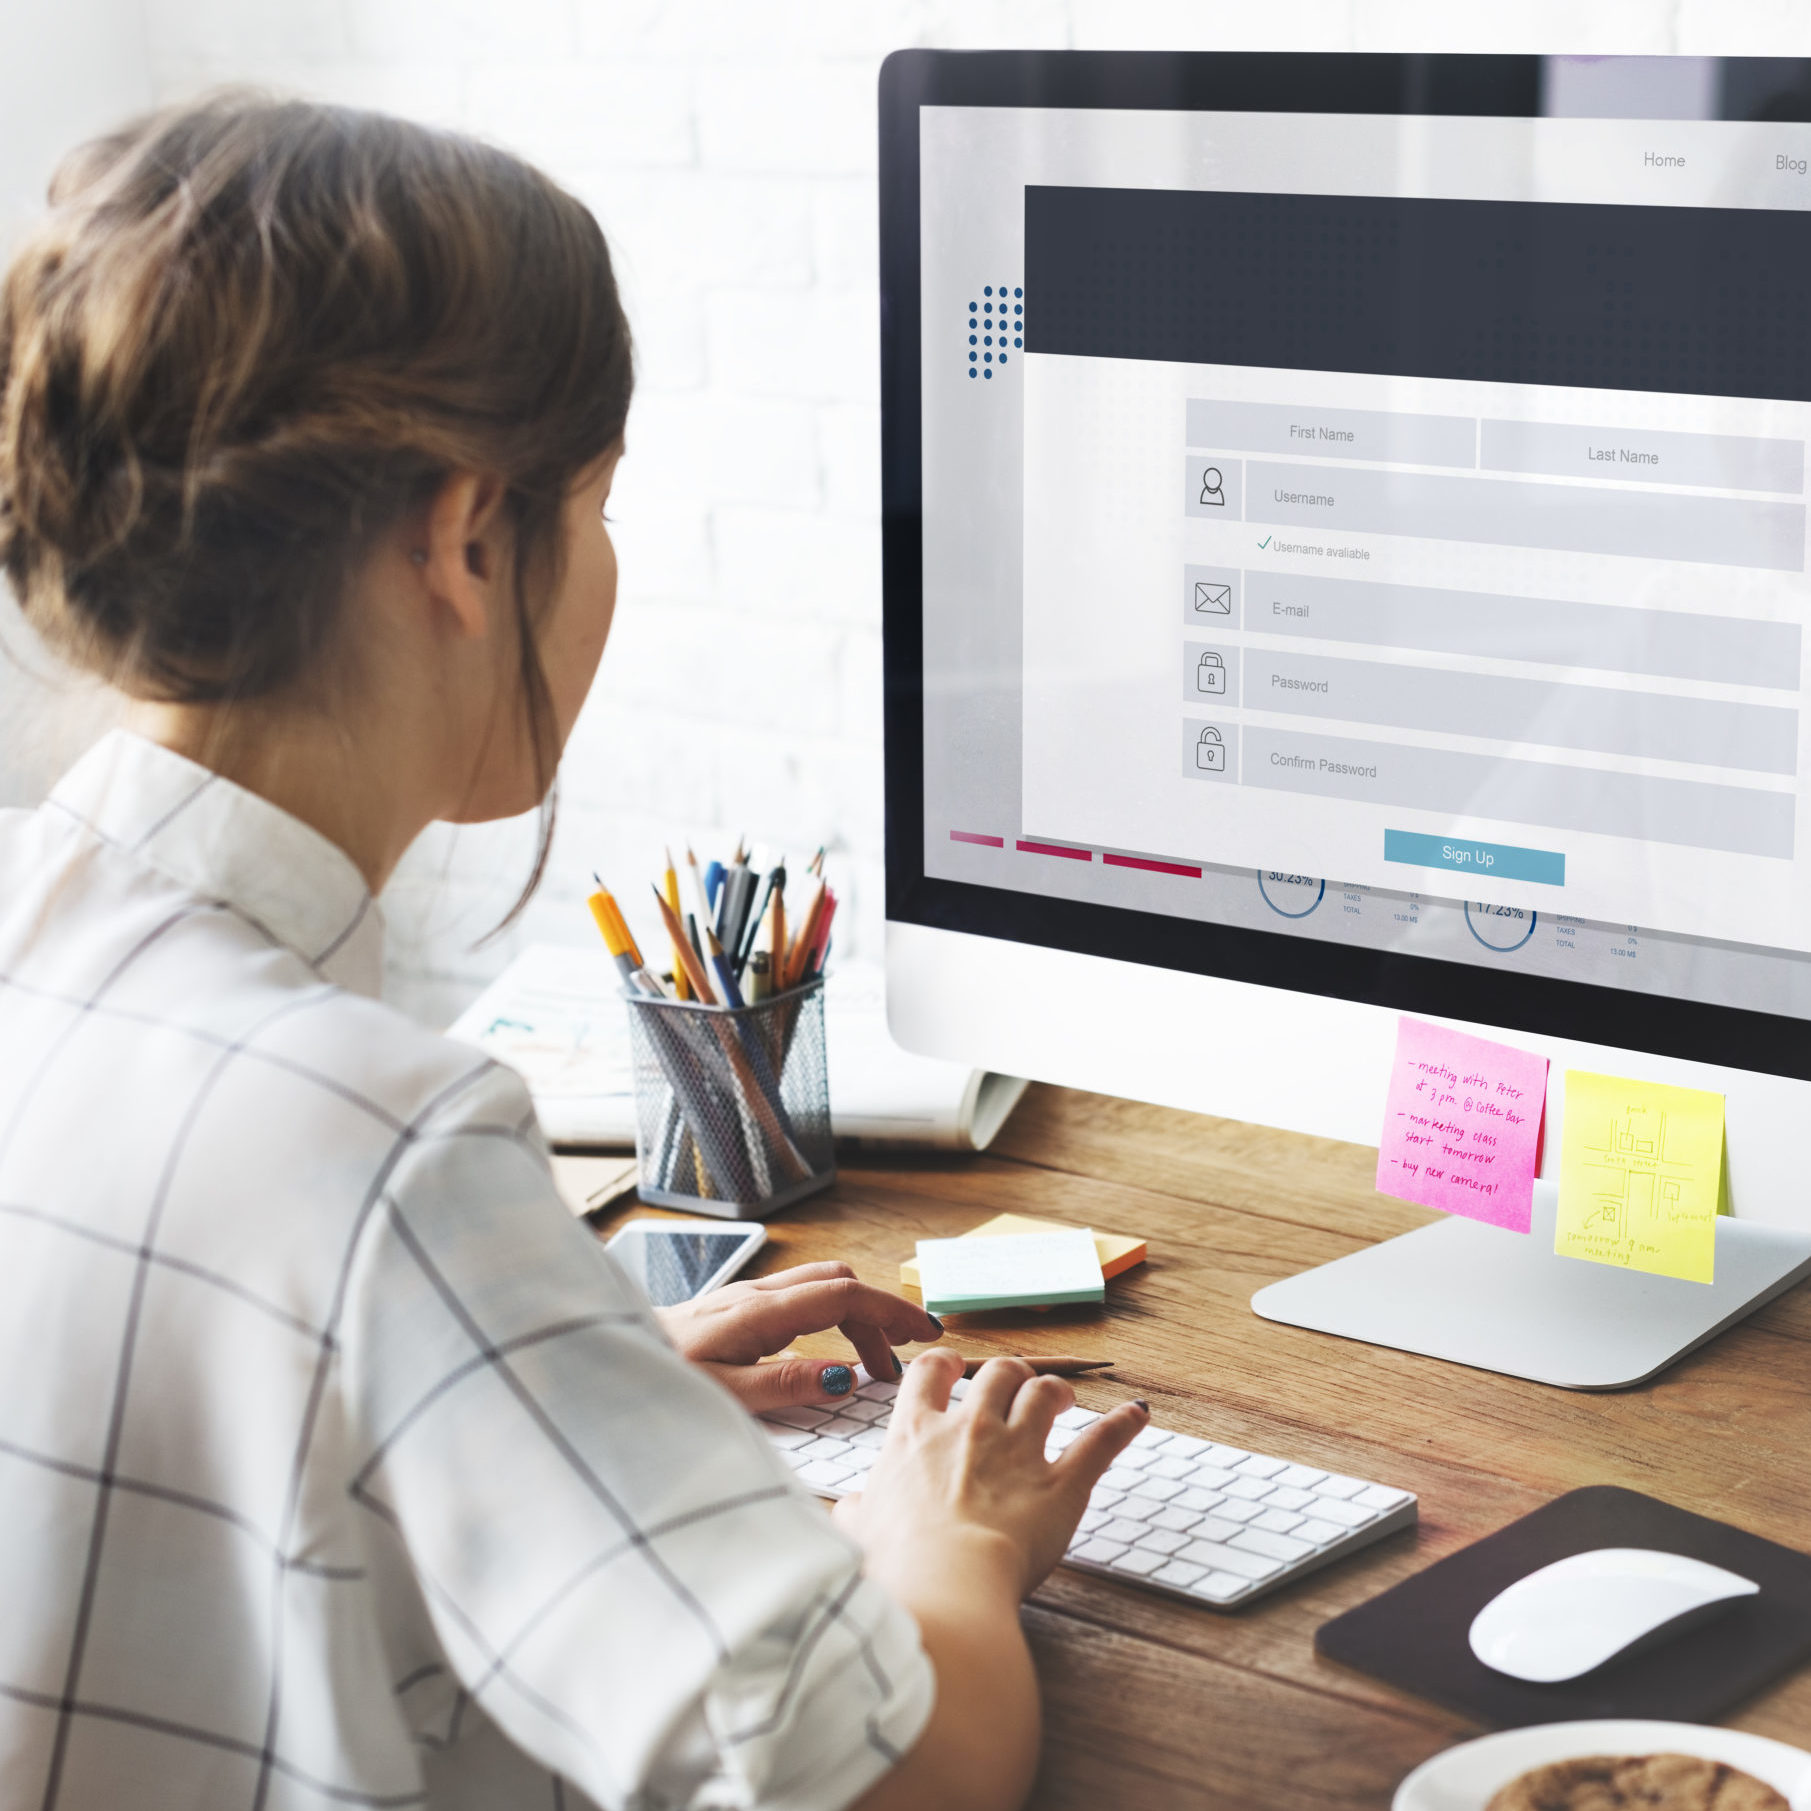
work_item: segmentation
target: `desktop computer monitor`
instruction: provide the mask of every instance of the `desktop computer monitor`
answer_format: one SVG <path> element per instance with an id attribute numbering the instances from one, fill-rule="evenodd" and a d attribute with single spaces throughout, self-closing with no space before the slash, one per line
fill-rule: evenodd
<path id="1" fill-rule="evenodd" d="M 1551 1058 L 1545 1171 L 1556 1171 L 1565 1070 L 1591 1068 L 1723 1092 L 1735 1214 L 1811 1229 L 1801 1136 L 1811 1117 L 1811 819 L 1806 806 L 1806 456 L 1811 400 L 1811 67 L 1756 60 L 906 52 L 881 77 L 881 219 L 889 1017 L 903 1044 L 1031 1077 L 1375 1144 L 1399 1015 L 1433 1016 Z"/>

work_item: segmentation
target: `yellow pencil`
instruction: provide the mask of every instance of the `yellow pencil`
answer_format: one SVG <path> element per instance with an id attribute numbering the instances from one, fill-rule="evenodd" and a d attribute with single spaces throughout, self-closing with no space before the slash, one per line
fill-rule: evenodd
<path id="1" fill-rule="evenodd" d="M 669 848 L 666 852 L 666 865 L 664 875 L 665 903 L 671 911 L 675 925 L 682 924 L 677 874 Z M 673 938 L 673 979 L 678 999 L 689 1000 L 692 996 L 681 954 L 681 947 L 685 940 L 682 928 Z"/>

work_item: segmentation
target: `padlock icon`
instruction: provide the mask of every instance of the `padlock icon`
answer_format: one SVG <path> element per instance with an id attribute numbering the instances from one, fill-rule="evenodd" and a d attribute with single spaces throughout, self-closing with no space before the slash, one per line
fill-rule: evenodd
<path id="1" fill-rule="evenodd" d="M 1197 769 L 1218 772 L 1225 772 L 1225 748 L 1220 732 L 1212 725 L 1203 726 L 1197 745 Z"/>
<path id="2" fill-rule="evenodd" d="M 1197 671 L 1197 683 L 1198 691 L 1205 694 L 1224 695 L 1226 688 L 1224 662 L 1218 653 L 1209 651 L 1202 654 Z"/>

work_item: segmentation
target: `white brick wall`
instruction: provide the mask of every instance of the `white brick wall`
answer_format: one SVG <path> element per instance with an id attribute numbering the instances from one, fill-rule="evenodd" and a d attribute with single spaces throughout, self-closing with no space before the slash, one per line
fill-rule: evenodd
<path id="1" fill-rule="evenodd" d="M 586 937 L 580 896 L 594 866 L 634 898 L 668 840 L 722 848 L 740 832 L 800 854 L 825 841 L 848 897 L 839 942 L 877 952 L 882 918 L 874 96 L 879 59 L 897 45 L 1624 51 L 1802 55 L 1811 52 L 1811 6 L 1800 0 L 1526 0 L 1488 7 L 1464 0 L 666 0 L 71 0 L 142 19 L 151 91 L 162 100 L 235 79 L 377 107 L 479 132 L 537 159 L 595 208 L 615 248 L 641 349 L 641 383 L 615 506 L 624 582 L 617 634 L 564 768 L 560 829 L 546 886 L 520 927 L 484 949 L 470 947 L 508 902 L 533 840 L 525 825 L 430 835 L 411 856 L 388 899 L 396 996 L 430 1016 L 446 1016 L 525 936 Z M 0 795 L 29 792 L 50 756 L 44 715 L 26 743 L 7 690 Z M 0 68 L 11 52 L 17 7 L 0 11 Z M 20 156 L 0 137 L 0 194 Z"/>

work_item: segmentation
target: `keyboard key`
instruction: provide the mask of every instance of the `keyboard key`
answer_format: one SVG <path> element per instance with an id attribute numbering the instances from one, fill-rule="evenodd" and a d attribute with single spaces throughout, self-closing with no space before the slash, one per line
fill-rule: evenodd
<path id="1" fill-rule="evenodd" d="M 1133 1468 L 1125 1467 L 1117 1461 L 1103 1476 L 1100 1482 L 1108 1487 L 1122 1492 L 1127 1491 L 1142 1479 L 1142 1473 Z"/>
<path id="2" fill-rule="evenodd" d="M 1138 1543 L 1148 1532 L 1146 1524 L 1117 1517 L 1109 1520 L 1096 1532 L 1101 1539 L 1118 1542 L 1128 1546 Z"/>
<path id="3" fill-rule="evenodd" d="M 780 1425 L 796 1429 L 815 1430 L 829 1417 L 831 1411 L 803 1406 L 778 1409 L 772 1412 L 766 1418 Z"/>
<path id="4" fill-rule="evenodd" d="M 1196 1487 L 1208 1490 L 1222 1491 L 1236 1479 L 1237 1474 L 1215 1464 L 1196 1463 L 1189 1474 L 1190 1482 Z"/>
<path id="5" fill-rule="evenodd" d="M 1409 1493 L 1385 1486 L 1373 1484 L 1362 1490 L 1351 1501 L 1380 1513 L 1392 1510 L 1409 1500 Z"/>
<path id="6" fill-rule="evenodd" d="M 1155 1581 L 1185 1588 L 1197 1581 L 1203 1575 L 1204 1567 L 1178 1560 L 1173 1560 L 1152 1575 Z"/>
<path id="7" fill-rule="evenodd" d="M 787 1427 L 783 1428 L 778 1427 L 767 1430 L 774 1445 L 782 1449 L 796 1449 L 810 1443 L 816 1437 L 811 1431 Z"/>
<path id="8" fill-rule="evenodd" d="M 878 1451 L 885 1443 L 887 1436 L 886 1428 L 878 1426 L 868 1426 L 852 1437 L 851 1444 L 853 1448 Z"/>
<path id="9" fill-rule="evenodd" d="M 1183 1486 L 1177 1482 L 1161 1478 L 1141 1477 L 1129 1494 L 1142 1496 L 1164 1502 L 1181 1493 Z"/>
<path id="10" fill-rule="evenodd" d="M 1317 1495 L 1311 1512 L 1315 1518 L 1332 1521 L 1349 1530 L 1375 1519 L 1375 1512 L 1352 1503 Z"/>
<path id="11" fill-rule="evenodd" d="M 1173 1531 L 1185 1531 L 1193 1527 L 1200 1518 L 1200 1512 L 1179 1506 L 1181 1498 L 1171 1505 L 1160 1509 L 1149 1520 L 1150 1527 Z"/>
<path id="12" fill-rule="evenodd" d="M 1227 1497 L 1251 1501 L 1260 1501 L 1268 1497 L 1273 1487 L 1267 1479 L 1247 1477 L 1235 1477 L 1224 1487 Z"/>
<path id="13" fill-rule="evenodd" d="M 899 1386 L 896 1381 L 873 1380 L 861 1386 L 857 1394 L 870 1400 L 890 1402 L 897 1396 Z M 954 1388 L 959 1391 L 965 1387 L 965 1380 L 959 1380 Z"/>
<path id="14" fill-rule="evenodd" d="M 1283 1562 L 1290 1562 L 1307 1557 L 1313 1550 L 1312 1544 L 1284 1535 L 1249 1526 L 1235 1534 L 1229 1546 L 1238 1550 L 1261 1555 Z"/>
<path id="15" fill-rule="evenodd" d="M 1148 1576 L 1167 1563 L 1165 1555 L 1134 1548 L 1114 1563 L 1114 1570 L 1136 1576 Z"/>
<path id="16" fill-rule="evenodd" d="M 1136 1435 L 1131 1443 L 1129 1450 L 1143 1450 L 1152 1451 L 1167 1446 L 1172 1437 L 1170 1431 L 1148 1425 Z"/>
<path id="17" fill-rule="evenodd" d="M 1082 1514 L 1078 1524 L 1077 1535 L 1084 1535 L 1093 1532 L 1113 1519 L 1108 1511 L 1091 1507 Z"/>
<path id="18" fill-rule="evenodd" d="M 1187 1543 L 1188 1536 L 1182 1533 L 1153 1530 L 1140 1528 L 1134 1542 L 1138 1550 L 1154 1553 L 1167 1557 L 1174 1554 Z"/>
<path id="19" fill-rule="evenodd" d="M 1210 1515 L 1199 1522 L 1193 1532 L 1195 1539 L 1224 1543 L 1242 1530 L 1238 1524 L 1217 1516 Z"/>
<path id="20" fill-rule="evenodd" d="M 1287 1469 L 1287 1461 L 1255 1455 L 1249 1455 L 1232 1468 L 1244 1477 L 1267 1479 L 1274 1479 L 1277 1474 Z"/>
<path id="21" fill-rule="evenodd" d="M 1263 1512 L 1263 1504 L 1226 1496 L 1212 1513 L 1224 1520 L 1242 1524 L 1253 1520 Z"/>
<path id="22" fill-rule="evenodd" d="M 838 1462 L 845 1463 L 858 1473 L 864 1473 L 878 1460 L 879 1454 L 874 1448 L 856 1445 L 850 1448 L 845 1459 Z"/>
<path id="23" fill-rule="evenodd" d="M 1104 1540 L 1095 1536 L 1071 1550 L 1070 1557 L 1098 1564 L 1111 1564 L 1127 1551 L 1126 1544 Z"/>
<path id="24" fill-rule="evenodd" d="M 1160 1511 L 1164 1505 L 1159 1501 L 1147 1496 L 1128 1493 L 1120 1498 L 1115 1513 L 1126 1518 L 1143 1522 L 1147 1521 Z"/>
<path id="25" fill-rule="evenodd" d="M 1147 1476 L 1156 1476 L 1178 1481 L 1191 1480 L 1195 1467 L 1187 1460 L 1160 1455 L 1145 1470 Z"/>
<path id="26" fill-rule="evenodd" d="M 1318 1548 L 1344 1536 L 1349 1531 L 1333 1523 L 1310 1518 L 1301 1522 L 1292 1532 L 1297 1539 L 1310 1542 Z"/>
<path id="27" fill-rule="evenodd" d="M 831 1438 L 818 1438 L 808 1446 L 798 1449 L 806 1460 L 820 1460 L 840 1457 L 851 1450 L 847 1442 Z"/>
<path id="28" fill-rule="evenodd" d="M 1214 1442 L 1206 1454 L 1201 1456 L 1210 1462 L 1230 1468 L 1253 1456 L 1247 1450 Z"/>
<path id="29" fill-rule="evenodd" d="M 1200 1512 L 1216 1509 L 1226 1500 L 1222 1492 L 1191 1486 L 1173 1501 L 1176 1509 Z"/>
<path id="30" fill-rule="evenodd" d="M 1066 1449 L 1079 1434 L 1080 1430 L 1060 1427 L 1053 1427 L 1046 1450 L 1059 1452 Z"/>
<path id="31" fill-rule="evenodd" d="M 1253 1518 L 1248 1525 L 1252 1528 L 1282 1534 L 1289 1534 L 1301 1524 L 1303 1518 L 1293 1512 L 1266 1507 L 1260 1514 Z"/>
<path id="32" fill-rule="evenodd" d="M 867 1423 L 838 1413 L 821 1425 L 819 1432 L 824 1435 L 849 1440 L 867 1430 Z"/>
<path id="33" fill-rule="evenodd" d="M 1167 1457 L 1200 1458 L 1211 1450 L 1212 1442 L 1181 1434 L 1172 1434 L 1169 1445 L 1164 1449 Z"/>
<path id="34" fill-rule="evenodd" d="M 1097 1484 L 1089 1499 L 1090 1507 L 1105 1510 L 1109 1510 L 1123 1500 L 1124 1493 L 1106 1488 L 1103 1484 Z"/>
<path id="35" fill-rule="evenodd" d="M 1231 1600 L 1249 1589 L 1250 1581 L 1220 1571 L 1210 1571 L 1187 1588 L 1194 1594 L 1213 1602 L 1222 1603 Z"/>
<path id="36" fill-rule="evenodd" d="M 1290 1465 L 1276 1477 L 1276 1482 L 1280 1485 L 1298 1489 L 1308 1489 L 1320 1483 L 1328 1475 L 1322 1472 L 1298 1465 Z"/>
<path id="37" fill-rule="evenodd" d="M 797 1474 L 803 1483 L 828 1489 L 838 1487 L 854 1475 L 848 1466 L 837 1460 L 820 1460 L 812 1461 L 802 1466 Z"/>
<path id="38" fill-rule="evenodd" d="M 1301 1489 L 1276 1485 L 1265 1500 L 1268 1508 L 1303 1511 L 1310 1507 L 1314 1500 L 1310 1493 Z"/>
<path id="39" fill-rule="evenodd" d="M 966 1378 L 959 1378 L 951 1386 L 951 1399 L 960 1400 L 965 1397 L 969 1390 L 973 1380 Z"/>
<path id="40" fill-rule="evenodd" d="M 1057 1428 L 1072 1432 L 1079 1432 L 1100 1418 L 1097 1412 L 1084 1409 L 1073 1405 L 1056 1416 L 1054 1424 Z"/>
<path id="41" fill-rule="evenodd" d="M 891 1407 L 885 1403 L 859 1397 L 846 1403 L 838 1412 L 843 1416 L 867 1422 L 884 1421 L 890 1417 Z"/>
<path id="42" fill-rule="evenodd" d="M 1328 1475 L 1313 1487 L 1317 1495 L 1340 1499 L 1350 1499 L 1365 1487 L 1361 1481 L 1338 1475 Z"/>
<path id="43" fill-rule="evenodd" d="M 1216 1569 L 1254 1580 L 1267 1579 L 1281 1569 L 1279 1562 L 1267 1556 L 1228 1546 L 1205 1542 L 1195 1542 L 1183 1550 L 1182 1557 L 1207 1569 Z"/>

